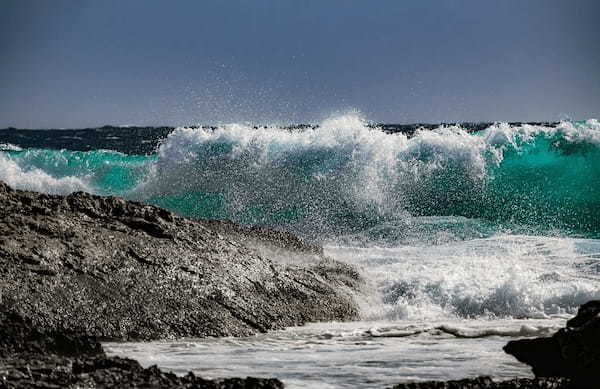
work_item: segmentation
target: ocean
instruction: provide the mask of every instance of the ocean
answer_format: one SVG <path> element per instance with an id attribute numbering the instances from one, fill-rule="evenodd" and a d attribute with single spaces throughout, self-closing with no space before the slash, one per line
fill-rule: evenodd
<path id="1" fill-rule="evenodd" d="M 313 126 L 254 126 L 241 123 L 207 127 L 152 128 L 108 127 L 94 129 L 33 131 L 12 129 L 0 130 L 0 179 L 15 188 L 62 194 L 83 191 L 152 203 L 188 217 L 227 218 L 239 223 L 284 229 L 323 246 L 326 256 L 355 265 L 367 281 L 366 290 L 355 297 L 361 308 L 361 321 L 346 323 L 316 323 L 246 338 L 188 339 L 146 343 L 107 343 L 106 348 L 112 354 L 134 357 L 145 365 L 157 364 L 180 374 L 190 370 L 208 378 L 251 375 L 280 377 L 290 388 L 334 388 L 379 387 L 409 380 L 453 379 L 487 374 L 495 378 L 532 377 L 530 369 L 502 352 L 502 347 L 509 339 L 550 334 L 562 326 L 581 304 L 600 297 L 600 122 L 593 120 L 552 123 L 472 123 L 437 125 L 375 125 L 355 113 L 331 118 Z"/>

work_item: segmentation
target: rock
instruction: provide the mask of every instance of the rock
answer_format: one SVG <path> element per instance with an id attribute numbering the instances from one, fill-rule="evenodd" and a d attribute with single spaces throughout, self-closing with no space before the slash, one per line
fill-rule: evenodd
<path id="1" fill-rule="evenodd" d="M 10 360 L 0 360 L 0 388 L 134 388 L 195 388 L 218 389 L 280 389 L 284 387 L 283 383 L 276 379 L 266 379 L 249 377 L 245 378 L 232 378 L 220 380 L 207 380 L 196 376 L 191 372 L 182 377 L 169 372 L 163 372 L 155 366 L 143 369 L 135 360 L 113 357 L 100 356 L 90 357 L 68 358 L 46 355 L 41 357 L 22 359 L 18 357 Z"/>
<path id="2" fill-rule="evenodd" d="M 567 328 L 580 328 L 586 325 L 590 321 L 600 314 L 600 300 L 593 300 L 581 305 L 576 316 L 573 318 L 567 321 Z"/>
<path id="3" fill-rule="evenodd" d="M 0 182 L 0 388 L 87 388 L 132 387 L 155 388 L 264 389 L 284 388 L 280 380 L 247 377 L 218 380 L 205 380 L 190 373 L 183 377 L 162 371 L 155 366 L 144 368 L 135 360 L 106 356 L 98 339 L 148 340 L 175 337 L 238 336 L 320 320 L 349 320 L 357 317 L 357 308 L 350 294 L 361 287 L 362 281 L 355 269 L 322 256 L 322 250 L 287 233 L 261 228 L 242 227 L 230 222 L 185 219 L 159 208 L 114 197 L 104 197 L 81 193 L 57 196 L 14 190 Z M 278 263 L 264 256 L 264 252 L 308 259 L 301 262 Z"/>
<path id="4" fill-rule="evenodd" d="M 241 227 L 229 222 L 186 219 L 160 208 L 115 197 L 102 197 L 79 192 L 64 197 L 14 190 L 0 182 L 0 295 L 5 305 L 47 332 L 71 332 L 101 339 L 151 340 L 176 337 L 243 336 L 313 321 L 348 320 L 357 318 L 358 310 L 351 294 L 363 285 L 359 274 L 349 266 L 323 257 L 319 249 L 286 233 L 266 229 Z M 280 256 L 311 258 L 311 261 L 278 263 L 253 246 L 257 241 L 278 249 Z"/>
<path id="5" fill-rule="evenodd" d="M 390 389 L 575 389 L 567 379 L 558 378 L 542 379 L 516 379 L 497 382 L 488 377 L 479 377 L 475 378 L 451 381 L 434 381 L 424 382 L 406 383 L 395 385 Z"/>
<path id="6" fill-rule="evenodd" d="M 538 377 L 564 377 L 571 378 L 576 388 L 598 388 L 600 380 L 600 301 L 590 301 L 580 307 L 577 316 L 567 322 L 567 327 L 560 330 L 551 337 L 510 341 L 504 348 L 505 352 L 512 355 L 520 361 L 531 366 L 534 374 Z"/>
<path id="7" fill-rule="evenodd" d="M 230 236 L 243 243 L 252 245 L 253 246 L 258 244 L 262 247 L 267 247 L 275 251 L 284 250 L 295 253 L 323 255 L 323 247 L 309 243 L 286 231 L 281 231 L 259 226 L 243 226 L 228 220 L 206 219 L 197 219 L 198 222 L 216 232 Z"/>
<path id="8" fill-rule="evenodd" d="M 281 381 L 275 379 L 247 378 L 233 378 L 216 381 L 206 380 L 189 373 L 185 376 L 179 377 L 172 373 L 162 371 L 155 366 L 144 369 L 138 362 L 130 359 L 106 356 L 99 343 L 91 337 L 71 332 L 59 333 L 38 328 L 3 303 L 0 307 L 0 388 L 107 388 L 130 387 L 157 388 L 258 389 L 283 389 Z"/>
<path id="9" fill-rule="evenodd" d="M 6 306 L 6 304 L 0 304 L 0 358 L 5 358 L 19 354 L 40 354 L 51 353 L 64 356 L 71 356 L 83 354 L 90 355 L 99 355 L 103 353 L 102 348 L 95 338 L 74 333 L 72 331 L 58 332 L 41 328 L 37 328 L 29 321 L 22 317 L 11 308 Z"/>

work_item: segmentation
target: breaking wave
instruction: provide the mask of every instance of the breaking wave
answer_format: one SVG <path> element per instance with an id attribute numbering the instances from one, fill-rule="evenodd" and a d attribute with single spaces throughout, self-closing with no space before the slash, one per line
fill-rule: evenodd
<path id="1" fill-rule="evenodd" d="M 325 121 L 318 128 L 292 131 L 279 128 L 256 129 L 237 124 L 211 129 L 179 128 L 169 135 L 160 147 L 148 177 L 131 194 L 174 209 L 186 215 L 228 217 L 244 223 L 288 226 L 302 233 L 330 231 L 342 228 L 361 231 L 391 221 L 404 220 L 410 216 L 461 216 L 498 222 L 597 234 L 600 228 L 600 124 L 595 120 L 579 123 L 561 123 L 557 128 L 525 125 L 515 127 L 500 123 L 478 133 L 469 133 L 459 126 L 440 127 L 432 131 L 419 131 L 411 138 L 401 134 L 389 134 L 369 126 L 357 115 L 348 115 Z"/>
<path id="2" fill-rule="evenodd" d="M 281 226 L 305 235 L 368 233 L 374 236 L 390 234 L 394 240 L 398 231 L 419 231 L 431 227 L 432 223 L 413 223 L 419 217 L 444 217 L 461 231 L 470 230 L 478 237 L 500 229 L 533 233 L 537 230 L 599 236 L 600 225 L 600 123 L 595 120 L 562 123 L 555 127 L 498 123 L 482 131 L 470 133 L 459 126 L 441 126 L 436 129 L 418 131 L 411 137 L 401 134 L 391 134 L 369 126 L 359 115 L 346 115 L 325 121 L 315 128 L 292 130 L 277 127 L 259 128 L 238 124 L 226 125 L 216 128 L 177 128 L 163 141 L 154 155 L 142 156 L 99 150 L 87 152 L 5 148 L 0 153 L 0 177 L 14 187 L 57 193 L 84 190 L 102 194 L 114 194 L 158 204 L 187 216 L 229 218 L 243 223 Z"/>
<path id="3" fill-rule="evenodd" d="M 591 299 L 599 299 L 600 217 L 600 123 L 596 120 L 561 123 L 555 126 L 494 124 L 483 130 L 473 132 L 459 126 L 441 126 L 433 130 L 419 130 L 410 136 L 401 133 L 391 134 L 368 124 L 359 115 L 346 115 L 327 120 L 314 128 L 290 129 L 276 127 L 258 128 L 237 123 L 214 128 L 177 128 L 163 139 L 153 155 L 130 155 L 108 150 L 87 151 L 24 149 L 11 145 L 0 146 L 0 179 L 14 187 L 52 193 L 67 193 L 81 190 L 101 194 L 113 194 L 153 203 L 187 216 L 231 219 L 246 224 L 262 224 L 287 229 L 325 244 L 327 255 L 359 266 L 374 290 L 364 303 L 364 318 L 391 319 L 446 317 L 544 317 L 572 312 L 577 306 Z"/>

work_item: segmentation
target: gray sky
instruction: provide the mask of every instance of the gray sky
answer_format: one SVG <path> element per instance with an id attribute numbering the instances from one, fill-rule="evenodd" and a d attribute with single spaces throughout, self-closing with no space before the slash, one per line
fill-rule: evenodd
<path id="1" fill-rule="evenodd" d="M 600 117 L 600 0 L 407 1 L 246 0 L 232 1 L 75 0 L 67 1 L 0 0 L 0 127 L 14 126 L 35 128 L 96 126 L 105 124 L 170 125 L 247 121 L 257 123 L 317 122 L 334 114 L 358 109 L 369 121 L 402 123 L 411 122 L 586 119 Z"/>

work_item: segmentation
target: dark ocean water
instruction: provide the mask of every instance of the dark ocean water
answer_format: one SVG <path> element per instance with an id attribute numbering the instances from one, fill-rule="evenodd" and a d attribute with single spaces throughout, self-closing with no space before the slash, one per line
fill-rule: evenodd
<path id="1" fill-rule="evenodd" d="M 113 126 L 107 125 L 103 127 L 75 129 L 28 129 L 10 128 L 0 129 L 0 143 L 16 145 L 21 148 L 27 148 L 68 149 L 74 151 L 90 151 L 102 149 L 117 151 L 126 154 L 152 154 L 156 152 L 161 141 L 177 128 L 168 126 L 154 127 L 124 126 Z M 370 128 L 375 128 L 390 134 L 403 134 L 412 137 L 418 130 L 425 129 L 432 130 L 444 126 L 459 126 L 467 132 L 475 132 L 484 130 L 492 125 L 492 122 L 474 123 L 463 123 L 433 124 L 424 123 L 410 124 L 366 124 Z M 300 124 L 281 127 L 288 130 L 317 129 L 319 125 Z M 515 127 L 524 124 L 553 127 L 559 124 L 558 122 L 548 122 L 524 123 L 517 122 L 508 124 Z M 217 130 L 218 126 L 193 126 L 189 128 Z M 268 130 L 270 126 L 249 126 L 256 130 Z"/>

